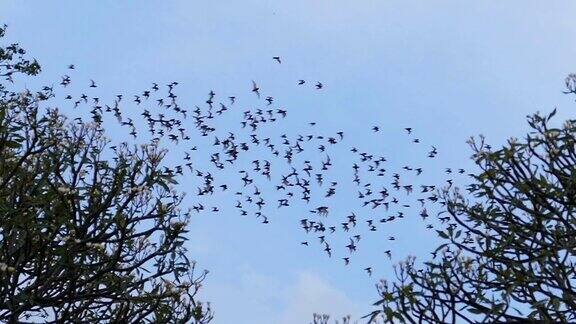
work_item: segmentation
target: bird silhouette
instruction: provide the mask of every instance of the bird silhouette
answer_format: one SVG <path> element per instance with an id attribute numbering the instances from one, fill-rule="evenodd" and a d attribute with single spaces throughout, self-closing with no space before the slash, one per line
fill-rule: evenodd
<path id="1" fill-rule="evenodd" d="M 438 191 L 446 185 L 453 186 L 457 184 L 459 175 L 466 174 L 465 169 L 456 166 L 435 171 L 413 161 L 402 161 L 399 153 L 393 152 L 398 161 L 391 164 L 387 163 L 385 152 L 366 150 L 367 143 L 359 141 L 350 143 L 352 136 L 344 136 L 346 129 L 335 132 L 322 121 L 302 121 L 303 129 L 298 129 L 284 122 L 298 116 L 289 107 L 279 106 L 280 100 L 266 93 L 265 101 L 244 102 L 247 91 L 234 95 L 222 95 L 212 91 L 191 108 L 179 103 L 178 82 L 171 82 L 160 88 L 158 81 L 139 91 L 119 94 L 111 99 L 99 98 L 89 91 L 80 95 L 73 93 L 74 87 L 68 87 L 73 78 L 64 74 L 59 80 L 59 88 L 69 92 L 64 98 L 71 106 L 88 108 L 74 110 L 101 125 L 108 120 L 117 121 L 122 132 L 137 141 L 152 141 L 170 145 L 169 154 L 180 152 L 179 161 L 164 170 L 166 174 L 178 175 L 184 178 L 183 184 L 190 187 L 198 200 L 191 206 L 194 213 L 226 213 L 228 208 L 245 219 L 256 218 L 258 223 L 268 224 L 281 214 L 277 212 L 279 207 L 299 215 L 303 207 L 310 211 L 306 219 L 301 220 L 299 226 L 306 234 L 316 236 L 300 241 L 301 246 L 320 247 L 328 257 L 349 253 L 343 258 L 345 266 L 350 264 L 350 254 L 362 249 L 367 236 L 378 235 L 390 245 L 384 253 L 390 260 L 397 236 L 379 232 L 390 224 L 404 221 L 414 214 L 427 230 L 439 226 L 452 226 L 449 217 L 430 217 L 436 214 L 435 206 L 445 204 Z M 423 143 L 409 147 L 421 153 L 424 159 L 438 157 L 438 149 L 423 137 L 407 136 L 412 143 Z M 393 131 L 374 125 L 361 130 L 376 141 L 385 140 Z M 426 176 L 443 170 L 451 179 L 441 178 L 445 183 L 436 184 L 424 183 Z M 260 88 L 253 79 L 251 92 L 260 100 Z M 347 212 L 340 210 L 335 203 L 346 199 Z M 414 133 L 412 127 L 407 127 L 397 133 L 410 135 Z M 320 81 L 313 86 L 318 90 L 325 88 Z M 229 118 L 237 118 L 235 123 L 222 124 Z M 218 203 L 214 203 L 215 193 L 223 197 Z M 235 108 L 241 105 L 249 106 L 244 112 Z M 89 88 L 97 88 L 96 83 L 90 79 Z M 365 271 L 371 276 L 373 267 L 365 267 Z M 294 87 L 306 84 L 301 78 Z M 278 64 L 282 63 L 280 57 L 272 57 Z M 55 90 L 48 86 L 43 89 L 48 92 Z M 123 146 L 115 145 L 113 149 L 119 151 Z M 346 196 L 352 187 L 354 195 Z M 311 89 L 302 86 L 302 92 Z"/>
<path id="2" fill-rule="evenodd" d="M 260 98 L 260 94 L 259 89 L 261 88 L 259 88 L 254 80 L 252 80 L 252 92 L 253 92 L 258 96 L 256 97 Z"/>

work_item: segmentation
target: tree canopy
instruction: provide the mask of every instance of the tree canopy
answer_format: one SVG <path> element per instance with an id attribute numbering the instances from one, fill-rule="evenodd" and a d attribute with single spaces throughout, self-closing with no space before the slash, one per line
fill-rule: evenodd
<path id="1" fill-rule="evenodd" d="M 511 138 L 501 149 L 492 149 L 483 136 L 468 140 L 473 152 L 472 159 L 481 171 L 473 175 L 473 183 L 466 188 L 467 192 L 451 189 L 441 192 L 451 223 L 437 233 L 446 242 L 437 248 L 432 259 L 421 267 L 416 265 L 413 256 L 395 267 L 396 280 L 382 280 L 377 286 L 381 299 L 374 304 L 379 308 L 371 314 L 371 318 L 384 318 L 389 322 L 489 322 L 573 322 L 576 318 L 576 274 L 575 270 L 576 240 L 576 120 L 568 120 L 560 127 L 551 126 L 555 110 L 547 116 L 537 113 L 527 117 L 530 131 L 523 139 Z M 575 93 L 574 83 L 576 76 L 572 75 L 567 78 L 568 92 Z"/>
<path id="2" fill-rule="evenodd" d="M 70 121 L 55 108 L 43 108 L 42 103 L 53 96 L 53 90 L 48 86 L 37 92 L 8 90 L 8 82 L 0 85 L 0 237 L 0 320 L 7 322 L 35 321 L 41 318 L 47 322 L 73 321 L 92 322 L 101 321 L 123 323 L 158 322 L 180 322 L 206 323 L 212 319 L 211 305 L 199 302 L 196 297 L 207 272 L 197 273 L 195 262 L 188 259 L 184 245 L 190 213 L 179 208 L 183 195 L 171 188 L 176 182 L 174 175 L 161 170 L 164 151 L 155 141 L 141 146 L 113 145 L 98 122 L 86 123 L 79 119 Z M 16 44 L 0 47 L 0 76 L 10 83 L 17 74 L 35 75 L 41 70 L 36 60 L 26 59 L 26 52 Z M 5 26 L 0 31 L 0 36 L 4 36 Z"/>

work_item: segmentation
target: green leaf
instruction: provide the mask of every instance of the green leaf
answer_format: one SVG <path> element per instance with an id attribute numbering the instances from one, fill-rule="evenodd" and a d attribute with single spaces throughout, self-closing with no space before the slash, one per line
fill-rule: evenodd
<path id="1" fill-rule="evenodd" d="M 447 234 L 442 231 L 438 230 L 437 231 L 438 235 L 442 238 L 447 239 L 449 238 Z"/>
<path id="2" fill-rule="evenodd" d="M 10 148 L 20 148 L 21 146 L 21 144 L 15 141 L 5 141 L 3 144 L 3 146 Z"/>
<path id="3" fill-rule="evenodd" d="M 478 309 L 474 308 L 472 308 L 468 309 L 469 312 L 475 314 L 483 314 L 484 312 Z"/>
<path id="4" fill-rule="evenodd" d="M 446 243 L 444 243 L 440 245 L 435 249 L 434 253 L 435 251 L 435 253 L 444 248 L 449 244 Z"/>
<path id="5" fill-rule="evenodd" d="M 166 180 L 171 184 L 178 184 L 178 182 L 176 180 L 175 181 L 173 177 L 167 177 Z"/>
<path id="6" fill-rule="evenodd" d="M 548 121 L 556 114 L 557 110 L 555 107 L 554 110 L 548 115 L 547 120 Z"/>
<path id="7" fill-rule="evenodd" d="M 378 306 L 384 303 L 385 300 L 383 299 L 378 300 L 377 302 L 373 303 L 373 306 Z"/>
<path id="8" fill-rule="evenodd" d="M 158 181 L 157 183 L 164 189 L 167 191 L 169 191 L 169 187 L 167 185 L 164 181 Z"/>

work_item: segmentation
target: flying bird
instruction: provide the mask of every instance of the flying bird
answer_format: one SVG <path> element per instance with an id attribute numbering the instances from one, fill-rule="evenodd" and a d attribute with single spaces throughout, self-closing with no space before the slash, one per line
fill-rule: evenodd
<path id="1" fill-rule="evenodd" d="M 252 91 L 253 92 L 257 95 L 258 98 L 260 98 L 260 94 L 259 89 L 261 88 L 259 88 L 254 80 L 252 80 L 252 86 L 253 84 Z"/>

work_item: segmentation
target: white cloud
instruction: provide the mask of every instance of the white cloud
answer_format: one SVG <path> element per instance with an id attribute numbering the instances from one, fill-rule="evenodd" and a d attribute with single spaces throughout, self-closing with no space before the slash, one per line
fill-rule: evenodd
<path id="1" fill-rule="evenodd" d="M 357 319 L 361 313 L 360 307 L 347 297 L 345 293 L 339 290 L 317 274 L 310 272 L 300 272 L 295 283 L 287 292 L 285 306 L 278 317 L 276 323 L 282 324 L 301 323 L 309 323 L 312 319 L 312 313 L 329 314 L 334 319 L 339 319 L 346 315 L 352 315 L 352 319 Z"/>
<path id="2" fill-rule="evenodd" d="M 362 306 L 368 306 L 353 302 L 343 291 L 338 289 L 315 272 L 306 271 L 278 276 L 261 273 L 249 267 L 241 266 L 235 270 L 237 279 L 219 283 L 211 282 L 206 284 L 203 299 L 217 301 L 213 304 L 216 314 L 214 324 L 224 323 L 277 324 L 311 323 L 314 313 L 329 314 L 331 318 L 340 320 L 344 315 L 351 315 L 353 320 L 358 319 L 367 312 L 362 313 Z"/>

